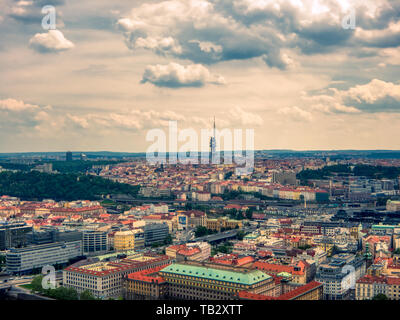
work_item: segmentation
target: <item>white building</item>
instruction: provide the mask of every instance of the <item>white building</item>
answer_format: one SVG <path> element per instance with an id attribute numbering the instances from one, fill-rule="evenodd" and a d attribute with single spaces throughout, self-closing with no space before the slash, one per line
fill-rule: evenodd
<path id="1" fill-rule="evenodd" d="M 68 263 L 70 259 L 82 256 L 82 243 L 81 239 L 76 241 L 66 242 L 59 242 L 55 243 L 31 246 L 23 248 L 11 249 L 6 253 L 6 267 L 8 272 L 13 273 L 30 273 L 33 269 L 40 268 L 46 265 L 52 265 Z"/>

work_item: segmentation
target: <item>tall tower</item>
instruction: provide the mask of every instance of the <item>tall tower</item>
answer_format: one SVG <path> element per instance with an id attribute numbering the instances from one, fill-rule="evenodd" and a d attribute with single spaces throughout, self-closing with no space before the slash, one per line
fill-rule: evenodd
<path id="1" fill-rule="evenodd" d="M 215 115 L 214 118 L 213 131 L 213 135 L 210 139 L 210 159 L 209 163 L 212 164 L 214 164 L 216 160 L 216 132 Z"/>

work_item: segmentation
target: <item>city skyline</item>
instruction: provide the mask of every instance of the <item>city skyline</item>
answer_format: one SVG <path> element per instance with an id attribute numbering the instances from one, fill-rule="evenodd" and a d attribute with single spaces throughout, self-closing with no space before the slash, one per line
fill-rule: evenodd
<path id="1" fill-rule="evenodd" d="M 119 1 L 111 4 L 106 1 L 79 3 L 61 0 L 41 1 L 7 1 L 0 3 L 0 67 L 2 71 L 0 78 L 0 152 L 87 150 L 144 152 L 150 144 L 145 140 L 147 130 L 166 127 L 169 120 L 177 120 L 180 128 L 207 129 L 214 114 L 219 121 L 218 128 L 250 128 L 255 130 L 255 149 L 328 150 L 400 149 L 400 142 L 396 138 L 399 126 L 400 85 L 398 80 L 400 32 L 398 18 L 399 4 L 393 1 L 289 1 L 283 0 L 273 3 L 267 0 L 254 3 L 243 0 L 228 2 L 213 0 L 179 1 Z M 57 17 L 56 30 L 42 30 L 43 5 L 53 5 Z M 342 22 L 354 9 L 355 29 L 343 27 Z"/>

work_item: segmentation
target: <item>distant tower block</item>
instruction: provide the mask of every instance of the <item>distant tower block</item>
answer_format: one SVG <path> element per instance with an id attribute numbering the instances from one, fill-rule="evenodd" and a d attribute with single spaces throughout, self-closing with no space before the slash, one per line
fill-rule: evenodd
<path id="1" fill-rule="evenodd" d="M 66 161 L 72 161 L 72 152 L 71 151 L 67 151 L 66 154 Z"/>

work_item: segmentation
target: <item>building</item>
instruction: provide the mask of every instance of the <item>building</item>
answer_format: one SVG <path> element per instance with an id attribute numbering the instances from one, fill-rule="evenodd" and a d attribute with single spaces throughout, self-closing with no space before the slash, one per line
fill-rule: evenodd
<path id="1" fill-rule="evenodd" d="M 71 151 L 67 151 L 66 154 L 66 161 L 72 161 L 73 160 L 72 156 L 72 152 Z"/>
<path id="2" fill-rule="evenodd" d="M 62 242 L 30 246 L 24 248 L 10 249 L 6 254 L 6 268 L 9 273 L 18 274 L 30 273 L 46 265 L 62 265 L 67 264 L 70 260 L 80 256 L 82 256 L 82 241 Z"/>
<path id="3" fill-rule="evenodd" d="M 206 225 L 207 229 L 215 230 L 217 231 L 221 231 L 221 229 L 241 229 L 243 225 L 241 220 L 238 220 L 230 219 L 227 217 L 220 217 L 216 219 L 207 219 L 206 221 Z"/>
<path id="4" fill-rule="evenodd" d="M 195 243 L 190 243 L 179 245 L 172 245 L 166 248 L 166 255 L 173 259 L 181 261 L 182 260 L 205 261 L 210 257 L 211 253 L 211 245 L 206 242 L 193 242 Z"/>
<path id="5" fill-rule="evenodd" d="M 400 201 L 391 200 L 389 199 L 386 203 L 386 210 L 391 211 L 400 211 Z"/>
<path id="6" fill-rule="evenodd" d="M 163 256 L 147 254 L 139 254 L 114 261 L 101 261 L 93 263 L 87 262 L 84 264 L 78 263 L 74 265 L 70 266 L 63 270 L 63 282 L 64 286 L 76 289 L 79 293 L 83 291 L 88 290 L 95 296 L 99 298 L 106 299 L 111 297 L 116 298 L 123 295 L 122 287 L 123 285 L 123 278 L 129 274 L 136 272 L 167 265 L 171 263 L 171 259 L 163 254 Z"/>
<path id="7" fill-rule="evenodd" d="M 261 270 L 269 274 L 274 275 L 278 275 L 283 272 L 291 275 L 291 281 L 298 284 L 303 284 L 307 283 L 307 273 L 310 272 L 308 263 L 304 261 L 300 261 L 295 265 L 285 265 L 273 263 L 269 263 L 260 261 L 258 261 L 253 264 L 254 268 Z"/>
<path id="8" fill-rule="evenodd" d="M 83 253 L 86 255 L 90 255 L 103 254 L 107 252 L 108 250 L 108 245 L 107 232 L 103 231 L 91 230 L 84 230 L 83 233 Z"/>
<path id="9" fill-rule="evenodd" d="M 25 222 L 7 223 L 0 223 L 0 252 L 12 248 L 19 248 L 27 245 L 27 241 L 26 234 L 32 231 L 32 226 L 28 226 Z"/>
<path id="10" fill-rule="evenodd" d="M 297 185 L 297 182 L 296 173 L 292 171 L 285 171 L 281 172 L 273 172 L 272 177 L 272 182 L 275 183 L 283 185 L 293 185 L 293 186 Z"/>
<path id="11" fill-rule="evenodd" d="M 234 299 L 240 291 L 246 291 L 259 294 L 272 294 L 275 287 L 274 278 L 259 270 L 237 267 L 221 266 L 210 263 L 186 262 L 184 263 L 174 263 L 159 271 L 159 275 L 168 283 L 168 299 L 196 300 L 200 299 L 209 300 L 227 300 Z"/>
<path id="12" fill-rule="evenodd" d="M 198 226 L 202 226 L 205 227 L 206 225 L 207 216 L 205 212 L 197 210 L 192 210 L 188 211 L 178 211 L 178 218 L 179 220 L 179 216 L 183 216 L 183 215 L 187 216 L 188 219 L 187 226 L 194 228 Z"/>
<path id="13" fill-rule="evenodd" d="M 34 245 L 47 244 L 57 242 L 65 242 L 78 241 L 82 241 L 83 237 L 82 232 L 77 230 L 62 230 L 52 227 L 54 228 L 42 228 L 39 230 L 34 230 L 26 234 L 27 240 L 28 245 Z"/>
<path id="14" fill-rule="evenodd" d="M 144 236 L 145 244 L 146 246 L 150 246 L 153 244 L 159 243 L 163 243 L 165 241 L 169 234 L 169 228 L 167 224 L 165 223 L 146 223 L 145 227 L 144 228 Z"/>
<path id="15" fill-rule="evenodd" d="M 377 295 L 380 294 L 386 295 L 390 300 L 400 300 L 400 278 L 396 277 L 379 276 L 371 275 L 366 275 L 356 281 L 356 300 L 370 300 Z"/>
<path id="16" fill-rule="evenodd" d="M 353 294 L 354 294 L 356 281 L 366 273 L 366 263 L 364 258 L 355 256 L 356 255 L 342 253 L 333 256 L 329 262 L 323 263 L 319 266 L 316 275 L 316 281 L 323 283 L 324 287 L 324 300 L 344 300 L 351 299 Z"/>
<path id="17" fill-rule="evenodd" d="M 255 294 L 244 291 L 239 292 L 238 297 L 241 300 L 323 300 L 323 285 L 317 281 L 313 281 L 309 283 L 290 290 L 276 297 Z"/>
<path id="18" fill-rule="evenodd" d="M 115 233 L 114 238 L 114 249 L 117 251 L 123 251 L 139 249 L 143 249 L 145 245 L 145 242 L 144 233 L 142 229 L 136 229 L 132 230 L 124 231 L 119 231 Z"/>
<path id="19" fill-rule="evenodd" d="M 123 298 L 126 300 L 163 300 L 167 299 L 168 295 L 168 283 L 157 273 L 166 266 L 158 266 L 158 267 L 147 269 L 130 274 L 123 279 Z"/>

